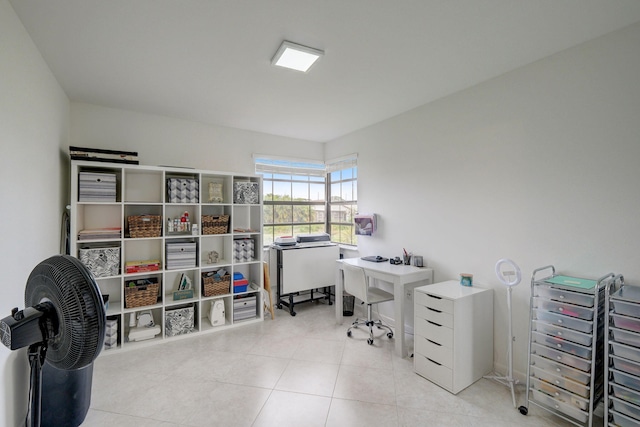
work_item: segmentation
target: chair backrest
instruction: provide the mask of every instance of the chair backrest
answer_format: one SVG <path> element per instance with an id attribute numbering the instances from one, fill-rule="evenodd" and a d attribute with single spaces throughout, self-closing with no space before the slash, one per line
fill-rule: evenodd
<path id="1" fill-rule="evenodd" d="M 367 303 L 368 303 L 368 289 L 367 291 L 368 283 L 364 270 L 360 267 L 354 266 L 343 262 L 344 288 L 346 292 Z"/>

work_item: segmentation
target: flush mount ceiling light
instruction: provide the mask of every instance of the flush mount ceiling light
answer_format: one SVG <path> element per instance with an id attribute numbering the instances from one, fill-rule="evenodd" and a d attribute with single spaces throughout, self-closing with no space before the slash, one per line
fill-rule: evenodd
<path id="1" fill-rule="evenodd" d="M 307 72 L 311 67 L 324 53 L 323 51 L 304 46 L 295 43 L 284 41 L 283 42 L 272 59 L 272 65 L 288 68 L 299 71 Z"/>

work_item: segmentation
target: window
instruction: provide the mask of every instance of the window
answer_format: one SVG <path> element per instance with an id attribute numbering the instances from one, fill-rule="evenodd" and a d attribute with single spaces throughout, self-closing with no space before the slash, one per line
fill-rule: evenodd
<path id="1" fill-rule="evenodd" d="M 357 236 L 355 235 L 354 218 L 357 212 L 357 160 L 355 156 L 350 156 L 327 164 L 328 208 L 330 215 L 328 219 L 328 228 L 333 242 L 351 245 L 357 245 Z"/>
<path id="2" fill-rule="evenodd" d="M 354 161 L 344 168 L 328 173 L 324 163 L 273 158 L 268 156 L 256 155 L 254 159 L 257 173 L 263 175 L 263 197 L 264 245 L 270 245 L 277 237 L 326 232 L 330 234 L 333 242 L 355 245 L 353 218 L 356 207 L 356 169 Z M 327 180 L 338 186 L 336 190 L 328 190 Z M 334 166 L 345 166 L 343 162 Z M 336 196 L 328 197 L 328 193 Z"/>
<path id="3" fill-rule="evenodd" d="M 263 198 L 264 244 L 269 245 L 274 242 L 276 237 L 287 236 L 294 236 L 298 234 L 320 233 L 326 231 L 326 186 L 325 167 L 322 162 L 297 161 L 291 160 L 275 159 L 264 156 L 255 156 L 256 172 L 263 175 Z"/>

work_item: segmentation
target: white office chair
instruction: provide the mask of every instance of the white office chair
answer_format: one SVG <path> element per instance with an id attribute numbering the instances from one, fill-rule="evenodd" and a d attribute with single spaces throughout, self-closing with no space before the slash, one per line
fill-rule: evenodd
<path id="1" fill-rule="evenodd" d="M 393 300 L 394 295 L 378 288 L 368 286 L 368 280 L 363 269 L 358 267 L 343 263 L 344 284 L 344 288 L 346 292 L 354 296 L 367 304 L 367 320 L 356 319 L 349 328 L 347 332 L 347 336 L 351 337 L 352 334 L 351 329 L 356 328 L 360 325 L 366 325 L 369 329 L 369 337 L 366 342 L 372 346 L 374 337 L 373 330 L 374 325 L 380 329 L 384 328 L 388 330 L 387 337 L 391 339 L 393 336 L 393 330 L 388 326 L 383 324 L 380 320 L 374 321 L 372 318 L 372 304 Z"/>

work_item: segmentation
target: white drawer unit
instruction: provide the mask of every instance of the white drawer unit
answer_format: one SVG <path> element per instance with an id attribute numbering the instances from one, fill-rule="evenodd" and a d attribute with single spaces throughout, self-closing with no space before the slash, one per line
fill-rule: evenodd
<path id="1" fill-rule="evenodd" d="M 604 347 L 605 287 L 613 278 L 613 273 L 595 280 L 556 275 L 554 266 L 546 266 L 533 271 L 531 282 L 530 321 L 527 376 L 526 405 L 518 408 L 523 415 L 528 414 L 528 405 L 533 404 L 554 414 L 576 425 L 592 427 L 594 418 L 593 412 L 604 393 L 604 365 L 602 358 Z"/>
<path id="2" fill-rule="evenodd" d="M 640 426 L 640 341 L 638 337 L 636 323 L 640 321 L 640 286 L 625 285 L 623 277 L 619 275 L 611 284 L 607 286 L 605 310 L 607 320 L 605 328 L 605 336 L 607 340 L 605 355 L 607 370 L 605 377 L 605 420 L 611 425 L 625 425 Z M 625 322 L 620 321 L 621 318 L 629 320 Z"/>
<path id="3" fill-rule="evenodd" d="M 453 280 L 414 288 L 414 330 L 415 334 L 414 369 L 416 373 L 449 391 L 456 394 L 493 370 L 493 293 L 491 289 L 461 286 L 458 281 Z"/>

